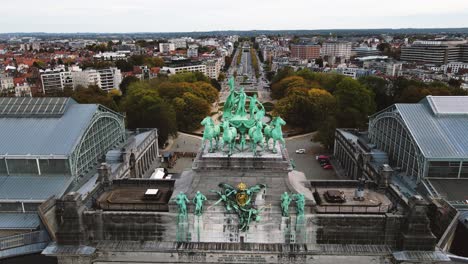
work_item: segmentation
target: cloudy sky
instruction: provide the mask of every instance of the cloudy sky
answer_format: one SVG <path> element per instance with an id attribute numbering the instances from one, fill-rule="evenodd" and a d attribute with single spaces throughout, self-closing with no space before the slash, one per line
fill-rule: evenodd
<path id="1" fill-rule="evenodd" d="M 392 0 L 388 1 L 364 0 L 239 0 L 235 1 L 215 0 L 65 0 L 31 0 L 11 1 L 1 0 L 0 32 L 171 32 L 225 30 L 280 29 L 324 29 L 375 28 L 415 28 L 468 27 L 468 0 Z"/>

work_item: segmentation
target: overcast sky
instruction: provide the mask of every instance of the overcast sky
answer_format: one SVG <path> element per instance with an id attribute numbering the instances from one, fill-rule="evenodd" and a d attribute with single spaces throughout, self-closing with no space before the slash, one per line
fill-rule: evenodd
<path id="1" fill-rule="evenodd" d="M 1 0 L 0 32 L 169 32 L 227 30 L 278 29 L 335 29 L 364 28 L 417 28 L 468 27 L 468 0 L 337 0 L 239 0 L 235 1 L 215 0 L 75 0 L 29 0 L 11 1 Z"/>

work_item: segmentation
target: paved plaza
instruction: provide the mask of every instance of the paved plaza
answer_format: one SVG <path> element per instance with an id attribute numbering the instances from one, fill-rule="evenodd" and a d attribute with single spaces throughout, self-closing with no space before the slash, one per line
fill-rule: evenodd
<path id="1" fill-rule="evenodd" d="M 319 179 L 339 179 L 334 170 L 325 170 L 321 168 L 319 164 L 315 159 L 316 155 L 324 154 L 324 151 L 318 142 L 312 142 L 313 133 L 303 135 L 289 138 L 286 138 L 286 145 L 290 157 L 294 162 L 298 171 L 304 172 L 306 178 L 310 180 Z M 178 133 L 178 137 L 172 141 L 168 147 L 164 152 L 198 152 L 201 142 L 201 138 L 199 137 L 183 133 Z M 173 168 L 168 171 L 171 173 L 180 173 L 185 170 L 191 168 L 192 162 L 192 158 L 179 158 Z M 294 150 L 303 148 L 306 150 L 306 154 L 296 154 Z"/>

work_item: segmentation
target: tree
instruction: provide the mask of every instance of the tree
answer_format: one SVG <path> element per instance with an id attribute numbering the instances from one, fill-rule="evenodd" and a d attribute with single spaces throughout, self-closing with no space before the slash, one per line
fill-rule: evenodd
<path id="1" fill-rule="evenodd" d="M 226 77 L 225 73 L 221 72 L 218 77 L 218 82 L 223 82 L 226 78 Z"/>
<path id="2" fill-rule="evenodd" d="M 334 117 L 333 116 L 329 116 L 322 124 L 319 128 L 317 132 L 313 137 L 314 141 L 320 142 L 325 148 L 329 150 L 333 149 L 334 141 L 334 137 L 336 128 L 336 121 Z"/>
<path id="3" fill-rule="evenodd" d="M 127 93 L 128 88 L 130 85 L 131 84 L 135 82 L 139 82 L 140 81 L 137 77 L 133 76 L 127 76 L 123 78 L 121 83 L 119 87 L 121 91 L 123 96 L 125 96 Z"/>
<path id="4" fill-rule="evenodd" d="M 304 78 L 303 78 L 299 76 L 291 76 L 283 79 L 276 83 L 272 84 L 271 90 L 271 94 L 272 98 L 276 99 L 280 99 L 286 96 L 288 89 L 295 88 L 306 88 L 307 86 L 306 82 L 305 82 Z"/>
<path id="5" fill-rule="evenodd" d="M 160 98 L 157 91 L 149 87 L 144 83 L 137 82 L 130 85 L 128 90 L 128 94 L 122 101 L 121 108 L 126 111 L 128 127 L 133 129 L 138 128 L 158 128 L 159 142 L 161 145 L 165 143 L 170 135 L 176 135 L 177 131 L 177 122 L 176 113 L 172 105 Z"/>
<path id="6" fill-rule="evenodd" d="M 344 78 L 337 86 L 334 95 L 337 101 L 337 123 L 340 127 L 357 128 L 365 127 L 369 115 L 375 112 L 374 94 L 364 86 L 357 81 L 350 78 Z"/>
<path id="7" fill-rule="evenodd" d="M 117 103 L 113 99 L 113 95 L 109 94 L 101 89 L 96 85 L 91 85 L 86 88 L 83 87 L 79 87 L 73 92 L 72 97 L 74 99 L 79 103 L 88 104 L 100 104 L 105 106 L 115 111 L 118 111 Z"/>
<path id="8" fill-rule="evenodd" d="M 388 107 L 394 103 L 393 97 L 390 93 L 389 87 L 389 83 L 384 79 L 379 77 L 373 76 L 365 76 L 367 77 L 362 77 L 358 79 L 361 84 L 365 86 L 375 94 L 375 101 L 377 112 Z"/>
<path id="9" fill-rule="evenodd" d="M 189 92 L 183 94 L 182 98 L 183 102 L 181 110 L 179 104 L 177 107 L 177 121 L 179 129 L 190 131 L 200 127 L 200 123 L 205 117 L 209 115 L 210 111 L 210 106 L 207 101 Z"/>

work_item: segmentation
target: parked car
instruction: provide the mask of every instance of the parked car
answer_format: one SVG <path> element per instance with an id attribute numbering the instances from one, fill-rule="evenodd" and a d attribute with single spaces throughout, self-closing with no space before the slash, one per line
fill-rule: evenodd
<path id="1" fill-rule="evenodd" d="M 303 154 L 307 151 L 304 149 L 297 149 L 295 152 L 295 153 L 299 154 Z"/>
<path id="2" fill-rule="evenodd" d="M 326 165 L 329 165 L 331 163 L 328 161 L 321 160 L 323 161 L 319 161 L 320 166 L 323 167 Z"/>
<path id="3" fill-rule="evenodd" d="M 325 155 L 318 155 L 317 157 L 316 155 L 316 160 L 320 161 L 321 160 L 327 160 L 327 161 L 331 158 L 329 156 Z"/>
<path id="4" fill-rule="evenodd" d="M 330 164 L 326 164 L 328 165 L 323 166 L 323 169 L 329 170 L 333 169 L 333 166 Z"/>

